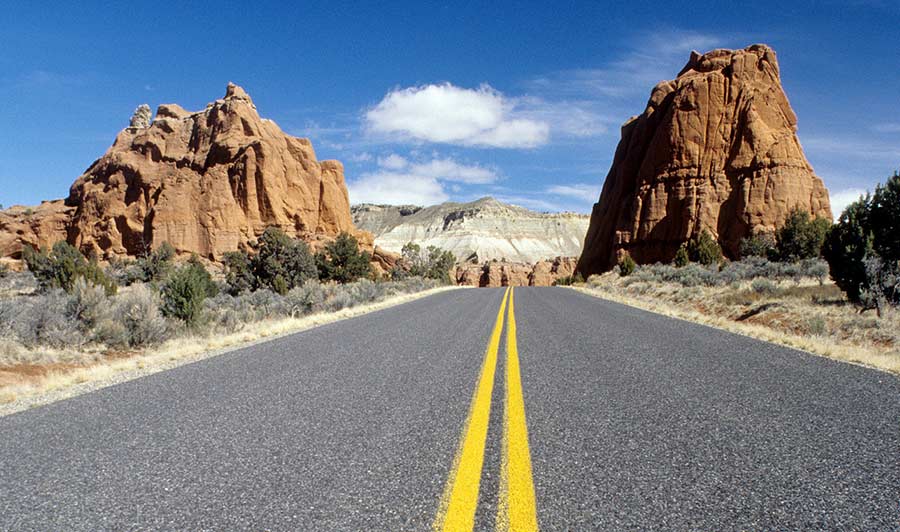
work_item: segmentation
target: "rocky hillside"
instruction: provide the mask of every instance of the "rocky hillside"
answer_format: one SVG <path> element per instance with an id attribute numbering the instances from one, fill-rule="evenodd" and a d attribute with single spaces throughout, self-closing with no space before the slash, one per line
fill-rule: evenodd
<path id="1" fill-rule="evenodd" d="M 552 286 L 559 279 L 572 276 L 576 265 L 576 257 L 557 257 L 551 260 L 542 260 L 532 264 L 501 261 L 487 261 L 482 264 L 474 264 L 468 263 L 458 265 L 455 272 L 455 281 L 460 285 L 478 287 L 533 286 Z"/>
<path id="2" fill-rule="evenodd" d="M 590 218 L 584 215 L 569 213 L 549 214 L 536 212 L 520 207 L 506 204 L 489 197 L 468 203 L 449 202 L 429 207 L 360 204 L 351 208 L 354 224 L 359 228 L 375 234 L 375 244 L 389 251 L 398 252 L 407 242 L 415 242 L 423 247 L 433 245 L 453 252 L 459 261 L 479 262 L 504 259 L 515 262 L 532 263 L 560 256 L 579 256 Z"/>
<path id="3" fill-rule="evenodd" d="M 0 212 L 0 257 L 20 257 L 22 245 L 45 246 L 64 239 L 86 252 L 104 258 L 137 254 L 168 241 L 181 253 L 196 253 L 211 260 L 254 240 L 268 226 L 278 226 L 290 234 L 314 243 L 328 239 L 343 231 L 355 232 L 365 247 L 372 248 L 372 236 L 355 230 L 352 223 L 349 202 L 340 161 L 318 161 L 309 140 L 286 135 L 273 121 L 261 118 L 251 98 L 239 86 L 229 84 L 224 98 L 215 101 L 199 112 L 189 112 L 175 104 L 161 105 L 153 118 L 149 106 L 138 107 L 129 126 L 119 133 L 112 146 L 75 181 L 66 200 L 47 202 L 34 209 L 14 208 Z"/>
<path id="4" fill-rule="evenodd" d="M 797 139 L 797 119 L 782 88 L 775 51 L 764 45 L 754 45 L 742 50 L 715 50 L 703 55 L 693 52 L 687 64 L 675 80 L 660 82 L 653 90 L 644 113 L 623 124 L 621 139 L 598 202 L 594 207 L 578 271 L 585 275 L 609 270 L 626 251 L 639 263 L 670 262 L 680 244 L 706 230 L 716 237 L 729 257 L 737 256 L 741 239 L 759 232 L 771 232 L 782 225 L 792 209 L 802 209 L 814 215 L 831 219 L 828 193 L 821 179 L 815 175 Z"/>

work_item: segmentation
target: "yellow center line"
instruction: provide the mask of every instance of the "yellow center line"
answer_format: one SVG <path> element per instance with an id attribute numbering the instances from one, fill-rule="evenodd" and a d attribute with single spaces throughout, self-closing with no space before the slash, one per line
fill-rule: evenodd
<path id="1" fill-rule="evenodd" d="M 499 503 L 496 523 L 498 530 L 504 531 L 525 532 L 538 531 L 536 505 L 528 440 L 528 435 L 517 345 L 513 292 L 509 297 L 506 346 L 507 354 L 504 415 L 503 424 L 502 456 Z"/>
<path id="2" fill-rule="evenodd" d="M 504 295 L 486 351 L 477 387 L 474 393 L 464 430 L 458 447 L 432 530 L 452 532 L 473 530 L 490 413 L 492 392 L 505 309 L 509 292 L 508 288 Z"/>

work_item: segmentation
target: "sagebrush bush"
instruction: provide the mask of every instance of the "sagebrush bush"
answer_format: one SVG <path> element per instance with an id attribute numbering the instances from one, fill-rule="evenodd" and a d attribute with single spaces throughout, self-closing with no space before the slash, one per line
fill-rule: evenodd
<path id="1" fill-rule="evenodd" d="M 45 346 L 54 348 L 73 347 L 79 347 L 87 341 L 79 329 L 76 321 L 68 318 L 66 311 L 68 298 L 62 290 L 55 289 L 44 293 L 27 298 L 22 298 L 13 325 L 14 334 L 22 344 L 31 347 Z"/>
<path id="2" fill-rule="evenodd" d="M 741 239 L 739 250 L 741 259 L 752 257 L 775 258 L 776 254 L 776 240 L 773 234 L 769 233 L 760 233 L 748 238 Z"/>
<path id="3" fill-rule="evenodd" d="M 827 272 L 827 265 L 819 259 L 812 259 L 795 263 L 773 262 L 760 257 L 750 257 L 743 260 L 726 263 L 720 270 L 716 264 L 706 266 L 692 262 L 684 267 L 680 268 L 664 264 L 642 265 L 625 281 L 627 285 L 643 282 L 667 282 L 676 283 L 686 287 L 701 286 L 724 286 L 743 281 L 751 281 L 758 278 L 773 280 L 788 280 L 799 281 L 805 278 L 814 278 L 822 282 Z"/>
<path id="4" fill-rule="evenodd" d="M 0 280 L 5 279 L 9 274 L 11 270 L 9 266 L 8 265 L 4 263 L 0 263 Z"/>
<path id="5" fill-rule="evenodd" d="M 125 330 L 128 345 L 134 347 L 142 347 L 161 343 L 169 338 L 170 328 L 160 311 L 161 302 L 158 293 L 147 284 L 134 284 L 130 291 L 116 297 L 113 313 L 113 319 L 122 325 Z"/>
<path id="6" fill-rule="evenodd" d="M 77 279 L 71 294 L 68 299 L 66 307 L 66 314 L 68 318 L 76 321 L 82 331 L 89 331 L 109 313 L 109 299 L 104 289 L 89 283 L 83 279 Z"/>
<path id="7" fill-rule="evenodd" d="M 767 279 L 763 278 L 757 278 L 752 281 L 751 286 L 753 291 L 759 294 L 768 295 L 774 295 L 777 291 L 777 285 L 771 281 Z"/>

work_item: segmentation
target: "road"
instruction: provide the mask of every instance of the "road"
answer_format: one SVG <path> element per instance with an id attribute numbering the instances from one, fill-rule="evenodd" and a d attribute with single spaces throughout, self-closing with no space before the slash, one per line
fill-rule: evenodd
<path id="1" fill-rule="evenodd" d="M 474 289 L 445 292 L 385 310 L 320 327 L 0 419 L 0 530 L 430 530 L 434 529 L 595 530 L 900 530 L 900 379 L 878 371 L 845 364 L 593 298 L 566 288 L 516 288 L 508 298 L 504 289 Z"/>

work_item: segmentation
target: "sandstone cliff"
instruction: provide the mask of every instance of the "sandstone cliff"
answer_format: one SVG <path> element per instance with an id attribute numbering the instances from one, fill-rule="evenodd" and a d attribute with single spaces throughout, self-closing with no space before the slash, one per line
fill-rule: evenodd
<path id="1" fill-rule="evenodd" d="M 375 205 L 365 204 L 352 206 L 353 222 L 359 228 L 375 234 L 375 243 L 388 251 L 397 252 L 408 242 L 414 242 L 423 247 L 433 245 L 451 251 L 460 262 L 471 259 L 478 261 L 505 260 L 531 263 L 559 256 L 579 256 L 589 220 L 587 216 L 569 213 L 549 214 L 535 212 L 521 207 L 505 204 L 492 198 L 484 198 L 468 203 L 449 202 L 429 207 Z"/>
<path id="2" fill-rule="evenodd" d="M 770 232 L 781 226 L 792 209 L 801 209 L 821 217 L 831 218 L 828 193 L 806 159 L 796 135 L 797 120 L 782 89 L 775 52 L 764 45 L 754 45 L 742 50 L 717 50 L 701 55 L 695 52 L 676 79 L 659 83 L 652 91 L 646 110 L 623 125 L 620 141 L 598 202 L 594 207 L 578 269 L 584 276 L 609 270 L 625 250 L 639 263 L 670 261 L 681 244 L 705 229 L 718 238 L 727 256 L 736 258 L 741 239 L 757 232 Z"/>
<path id="3" fill-rule="evenodd" d="M 290 234 L 316 244 L 343 231 L 355 233 L 365 247 L 372 250 L 372 235 L 354 230 L 341 162 L 318 161 L 309 140 L 286 135 L 273 121 L 261 118 L 246 91 L 230 83 L 224 98 L 211 103 L 202 111 L 190 113 L 177 105 L 160 105 L 152 122 L 147 106 L 139 107 L 129 126 L 119 133 L 112 146 L 75 181 L 65 202 L 46 202 L 28 214 L 23 209 L 10 209 L 0 214 L 0 256 L 19 257 L 23 245 L 45 245 L 64 238 L 86 253 L 95 253 L 102 258 L 137 254 L 168 241 L 181 253 L 195 253 L 212 260 L 255 239 L 268 226 L 278 226 Z M 391 260 L 382 253 L 375 262 Z"/>

